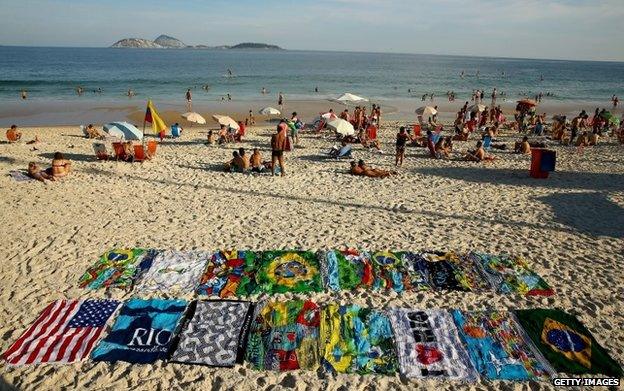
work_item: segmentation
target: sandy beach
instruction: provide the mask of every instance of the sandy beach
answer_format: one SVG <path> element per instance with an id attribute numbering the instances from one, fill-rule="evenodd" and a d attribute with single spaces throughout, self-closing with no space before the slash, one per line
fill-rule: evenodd
<path id="1" fill-rule="evenodd" d="M 0 218 L 0 234 L 4 239 L 0 251 L 0 350 L 4 350 L 23 332 L 51 299 L 105 297 L 104 290 L 90 292 L 76 287 L 80 275 L 105 251 L 114 247 L 148 247 L 180 250 L 237 248 L 259 250 L 290 248 L 319 249 L 347 247 L 402 250 L 432 249 L 466 251 L 505 252 L 524 256 L 557 293 L 549 298 L 462 293 L 383 293 L 360 290 L 308 295 L 281 295 L 277 298 L 306 297 L 321 303 L 332 301 L 375 307 L 446 308 L 468 309 L 558 307 L 577 315 L 618 363 L 624 363 L 624 319 L 619 298 L 624 295 L 623 251 L 624 225 L 624 164 L 621 146 L 612 138 L 579 153 L 576 148 L 547 143 L 557 151 L 557 170 L 547 180 L 528 177 L 529 157 L 493 150 L 496 160 L 490 163 L 469 163 L 458 160 L 475 141 L 456 143 L 453 161 L 428 159 L 425 148 L 408 148 L 405 163 L 397 175 L 382 180 L 348 175 L 348 161 L 336 161 L 322 156 L 333 143 L 316 135 L 303 134 L 300 147 L 286 154 L 286 178 L 223 172 L 222 166 L 236 147 L 259 148 L 265 159 L 270 159 L 269 140 L 274 125 L 251 127 L 243 144 L 204 145 L 207 127 L 186 127 L 182 139 L 161 142 L 156 159 L 141 164 L 94 160 L 91 140 L 84 139 L 76 126 L 23 128 L 23 141 L 39 136 L 36 152 L 24 143 L 0 144 L 0 201 L 3 212 Z M 227 369 L 167 364 L 142 365 L 95 363 L 89 360 L 69 365 L 44 365 L 16 368 L 3 365 L 1 389 L 61 389 L 214 389 L 263 390 L 292 388 L 300 390 L 447 389 L 461 388 L 474 389 L 549 389 L 551 385 L 496 382 L 468 384 L 436 381 L 418 382 L 395 376 L 327 375 L 321 372 L 295 371 L 285 373 L 254 371 L 246 364 Z M 24 169 L 31 160 L 48 166 L 55 151 L 62 151 L 73 163 L 74 173 L 57 183 L 16 182 L 7 175 L 9 170 Z M 384 155 L 355 147 L 354 156 L 382 169 L 394 169 L 394 139 L 398 124 L 387 121 L 379 131 Z M 499 140 L 512 145 L 519 135 L 506 133 Z M 108 296 L 126 300 L 131 294 L 113 290 Z"/>

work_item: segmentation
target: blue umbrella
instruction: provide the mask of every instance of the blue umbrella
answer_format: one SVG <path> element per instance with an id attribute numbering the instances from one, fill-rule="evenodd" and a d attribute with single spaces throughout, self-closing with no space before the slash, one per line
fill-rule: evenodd
<path id="1" fill-rule="evenodd" d="M 143 140 L 143 133 L 137 128 L 133 125 L 127 122 L 113 122 L 107 124 L 103 126 L 104 131 L 113 136 L 127 140 Z"/>

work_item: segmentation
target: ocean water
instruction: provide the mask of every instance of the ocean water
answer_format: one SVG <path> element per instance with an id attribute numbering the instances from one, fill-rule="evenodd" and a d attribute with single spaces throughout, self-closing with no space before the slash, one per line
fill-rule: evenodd
<path id="1" fill-rule="evenodd" d="M 187 88 L 193 88 L 193 101 L 216 101 L 230 92 L 234 100 L 250 100 L 276 96 L 279 91 L 283 91 L 287 99 L 325 99 L 349 92 L 375 99 L 419 99 L 423 93 L 433 93 L 439 97 L 454 89 L 458 100 L 467 99 L 473 89 L 484 89 L 488 97 L 494 87 L 512 99 L 522 95 L 533 96 L 539 92 L 553 93 L 558 101 L 595 101 L 608 103 L 613 93 L 624 99 L 624 62 L 608 62 L 541 60 L 429 55 L 299 51 L 231 50 L 172 50 L 85 48 L 0 47 L 0 102 L 19 100 L 20 91 L 25 88 L 32 100 L 75 100 L 111 102 L 127 100 L 125 93 L 131 87 L 139 97 L 149 97 L 162 102 L 181 101 Z M 78 97 L 75 90 L 80 84 L 85 90 L 85 95 Z M 270 92 L 265 97 L 260 92 L 264 86 Z M 232 69 L 233 77 L 227 77 L 227 69 Z M 99 88 L 103 89 L 101 94 L 93 93 Z M 201 85 L 210 85 L 208 92 Z M 465 78 L 459 77 L 463 70 Z"/>

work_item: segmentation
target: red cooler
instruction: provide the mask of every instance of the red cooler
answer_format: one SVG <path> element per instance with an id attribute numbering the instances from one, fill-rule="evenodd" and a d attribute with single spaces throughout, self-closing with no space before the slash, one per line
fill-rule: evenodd
<path id="1" fill-rule="evenodd" d="M 552 150 L 545 149 L 539 148 L 532 148 L 531 151 L 532 156 L 531 161 L 530 172 L 530 176 L 534 178 L 548 178 L 549 172 L 554 171 L 555 167 L 556 157 L 556 152 Z"/>

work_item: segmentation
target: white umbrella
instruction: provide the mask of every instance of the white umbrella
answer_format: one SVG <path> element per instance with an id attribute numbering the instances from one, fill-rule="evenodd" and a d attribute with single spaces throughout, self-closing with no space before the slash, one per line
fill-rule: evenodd
<path id="1" fill-rule="evenodd" d="M 336 115 L 332 112 L 329 112 L 322 114 L 320 117 L 324 119 L 329 119 L 336 118 Z"/>
<path id="2" fill-rule="evenodd" d="M 271 107 L 266 107 L 262 109 L 258 112 L 262 115 L 266 115 L 268 116 L 275 115 L 281 115 L 281 113 L 278 109 Z"/>
<path id="3" fill-rule="evenodd" d="M 346 103 L 348 102 L 352 102 L 356 103 L 361 102 L 366 102 L 369 100 L 368 99 L 349 93 L 345 93 L 339 97 L 335 100 Z"/>
<path id="4" fill-rule="evenodd" d="M 188 112 L 181 115 L 184 118 L 188 121 L 200 124 L 205 124 L 206 120 L 199 114 L 195 112 Z"/>
<path id="5" fill-rule="evenodd" d="M 241 129 L 240 128 L 237 122 L 230 117 L 228 116 L 220 115 L 216 114 L 212 116 L 213 119 L 221 125 L 223 125 L 228 126 L 237 130 Z"/>
<path id="6" fill-rule="evenodd" d="M 127 140 L 143 140 L 143 133 L 137 128 L 133 125 L 127 122 L 113 122 L 104 125 L 103 128 L 105 132 L 112 136 Z"/>
<path id="7" fill-rule="evenodd" d="M 416 114 L 421 116 L 436 115 L 438 110 L 433 107 L 429 106 L 423 106 L 418 108 L 415 111 Z"/>
<path id="8" fill-rule="evenodd" d="M 331 120 L 327 122 L 326 127 L 335 131 L 339 134 L 345 136 L 350 135 L 354 135 L 355 131 L 353 125 L 347 121 L 339 118 Z"/>
<path id="9" fill-rule="evenodd" d="M 482 104 L 476 104 L 472 105 L 467 108 L 469 112 L 482 112 L 485 110 L 486 106 Z"/>

